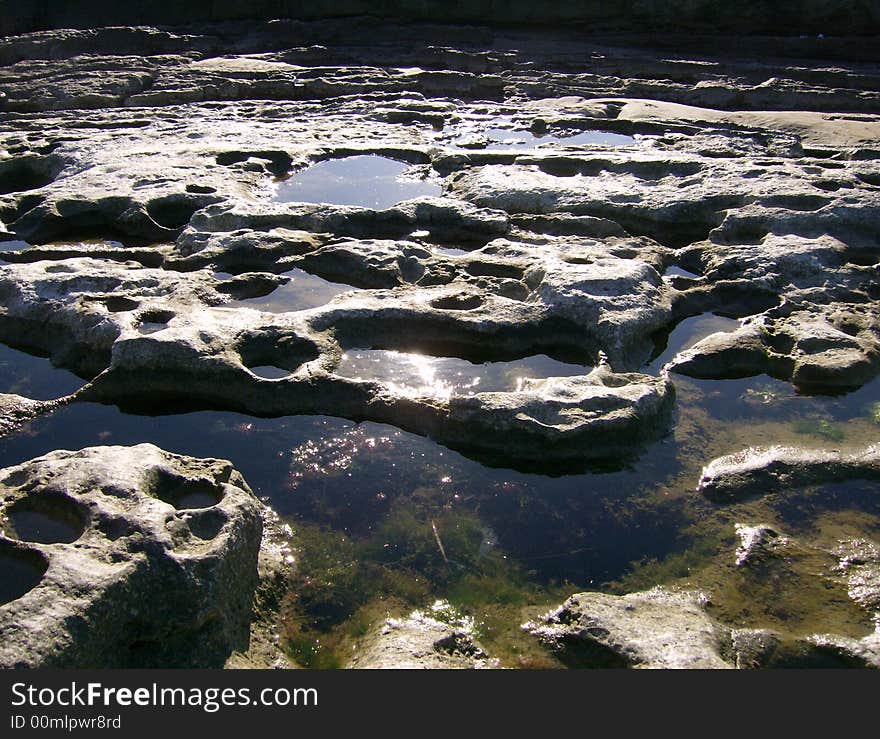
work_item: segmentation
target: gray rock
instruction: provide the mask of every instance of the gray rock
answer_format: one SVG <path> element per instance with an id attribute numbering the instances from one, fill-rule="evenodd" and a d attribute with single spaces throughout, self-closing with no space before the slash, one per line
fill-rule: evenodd
<path id="1" fill-rule="evenodd" d="M 759 562 L 768 557 L 775 556 L 778 551 L 785 548 L 789 544 L 789 540 L 767 525 L 761 524 L 752 526 L 736 523 L 735 528 L 736 533 L 740 540 L 740 544 L 736 551 L 736 566 L 752 565 Z"/>
<path id="2" fill-rule="evenodd" d="M 477 641 L 473 619 L 460 616 L 446 601 L 438 601 L 425 611 L 415 611 L 405 618 L 400 619 L 390 618 L 359 642 L 356 653 L 347 666 L 353 669 L 474 669 L 498 667 L 498 662 L 487 655 Z"/>
<path id="3" fill-rule="evenodd" d="M 22 425 L 35 418 L 58 407 L 60 401 L 46 401 L 34 400 L 14 394 L 0 393 L 0 437 L 10 434 Z"/>
<path id="4" fill-rule="evenodd" d="M 725 669 L 733 666 L 722 656 L 729 645 L 729 630 L 719 625 L 705 612 L 706 596 L 700 593 L 671 591 L 659 587 L 645 592 L 614 596 L 597 593 L 581 593 L 572 596 L 558 608 L 537 619 L 526 623 L 522 628 L 536 637 L 569 667 L 626 667 L 668 669 Z"/>
<path id="5" fill-rule="evenodd" d="M 738 453 L 717 458 L 704 467 L 697 490 L 707 497 L 717 502 L 728 502 L 809 485 L 853 479 L 880 479 L 880 450 L 874 445 L 860 453 L 848 455 L 830 451 L 808 450 L 790 447 L 775 446 L 767 448 L 756 447 L 743 450 Z"/>
<path id="6" fill-rule="evenodd" d="M 637 286 L 639 270 L 655 275 L 647 290 L 660 294 L 654 269 L 638 262 L 632 275 L 628 260 L 616 257 L 598 265 L 572 268 L 567 293 L 564 275 L 568 263 L 549 252 L 535 284 L 532 302 L 498 296 L 521 283 L 506 276 L 523 247 L 505 242 L 455 262 L 472 282 L 422 287 L 417 291 L 351 291 L 316 309 L 275 314 L 222 305 L 231 298 L 269 292 L 280 280 L 272 274 L 246 273 L 233 278 L 217 277 L 204 270 L 184 273 L 89 258 L 26 262 L 0 268 L 0 294 L 6 301 L 0 316 L 0 333 L 51 355 L 54 361 L 96 378 L 77 394 L 77 399 L 116 403 L 125 406 L 185 403 L 190 407 L 225 408 L 264 416 L 319 413 L 391 423 L 459 449 L 519 466 L 589 463 L 637 453 L 640 444 L 667 433 L 674 393 L 667 379 L 613 371 L 606 362 L 578 377 L 526 381 L 518 390 L 441 398 L 425 393 L 415 396 L 387 382 L 345 378 L 334 373 L 344 348 L 401 345 L 419 341 L 453 346 L 466 356 L 485 352 L 488 341 L 512 357 L 533 354 L 537 335 L 542 347 L 579 339 L 568 327 L 578 321 L 599 340 L 621 349 L 654 314 L 650 307 L 643 313 L 638 294 L 617 296 L 614 267 L 620 265 L 622 284 Z M 403 258 L 419 259 L 436 271 L 442 262 L 418 246 L 392 245 L 358 242 L 337 246 L 330 262 L 339 262 L 343 247 L 362 265 L 361 274 L 377 274 L 381 264 L 390 264 L 388 274 L 404 279 Z M 289 373 L 269 380 L 251 370 L 269 364 Z M 565 315 L 570 324 L 554 324 Z"/>
<path id="7" fill-rule="evenodd" d="M 0 607 L 0 662 L 3 667 L 220 667 L 231 652 L 247 648 L 262 531 L 262 507 L 228 461 L 176 456 L 147 443 L 132 447 L 94 447 L 75 452 L 59 451 L 0 471 L 0 496 L 3 508 L 0 553 L 4 563 L 3 603 Z"/>
<path id="8" fill-rule="evenodd" d="M 865 539 L 843 540 L 834 552 L 839 558 L 839 571 L 847 583 L 850 598 L 869 613 L 876 625 L 880 628 L 880 547 L 874 542 Z"/>
<path id="9" fill-rule="evenodd" d="M 861 387 L 880 373 L 877 271 L 880 77 L 875 46 L 842 38 L 653 36 L 652 45 L 627 47 L 565 27 L 536 33 L 530 28 L 413 26 L 372 18 L 171 27 L 197 11 L 188 6 L 163 17 L 164 28 L 53 30 L 0 39 L 0 239 L 34 245 L 4 253 L 0 274 L 0 340 L 43 354 L 92 381 L 72 399 L 116 404 L 127 410 L 225 409 L 263 416 L 309 413 L 383 422 L 430 437 L 487 463 L 557 474 L 627 460 L 670 429 L 676 374 L 715 379 L 768 373 L 815 394 Z M 404 391 L 389 380 L 342 376 L 342 354 L 359 349 L 410 352 L 477 363 L 545 355 L 584 367 L 580 375 L 531 380 L 501 392 L 448 393 Z M 692 601 L 657 596 L 649 600 L 675 644 L 696 628 L 699 660 L 739 665 L 867 662 L 867 640 L 812 642 L 806 637 L 732 629 L 705 621 Z M 278 201 L 280 182 L 315 163 L 358 155 L 390 156 L 440 186 L 441 197 L 404 200 L 388 207 Z M 708 468 L 701 490 L 721 500 L 827 479 L 876 475 L 875 451 L 858 457 L 762 452 Z M 709 311 L 741 320 L 738 331 L 710 336 L 676 357 L 658 379 L 642 373 L 659 339 L 685 319 Z M 277 589 L 261 584 L 249 644 L 235 644 L 228 665 L 285 665 L 271 623 Z M 756 526 L 742 531 L 738 577 L 754 577 L 788 537 Z M 689 28 L 704 28 L 706 3 L 687 0 L 658 11 L 658 3 L 632 3 L 623 25 L 638 28 L 672 12 Z M 270 299 L 309 280 L 285 276 L 294 268 L 343 285 L 301 311 Z M 744 14 L 732 5 L 711 14 L 715 28 L 777 29 L 782 16 L 763 7 Z M 673 659 L 658 646 L 616 633 L 627 647 L 611 658 L 617 642 L 591 648 L 611 659 L 663 665 Z M 840 3 L 808 0 L 785 29 L 826 30 Z M 0 433 L 56 406 L 7 396 L 0 400 Z M 846 564 L 855 598 L 873 608 L 873 564 Z M 550 11 L 515 6 L 508 21 L 583 17 L 584 9 Z M 618 28 L 622 15 L 602 10 L 602 28 Z M 874 16 L 862 9 L 855 29 L 862 33 Z M 87 20 L 57 9 L 43 19 Z M 673 264 L 697 277 L 661 276 Z M 495 126 L 520 137 L 516 143 L 496 134 Z M 42 566 L 29 553 L 22 571 Z M 2 22 L 33 23 L 8 12 Z M 407 43 L 364 43 L 406 37 Z"/>

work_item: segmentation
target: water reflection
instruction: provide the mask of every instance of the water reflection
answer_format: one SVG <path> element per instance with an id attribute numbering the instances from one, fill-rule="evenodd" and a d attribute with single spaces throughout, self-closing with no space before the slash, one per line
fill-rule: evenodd
<path id="1" fill-rule="evenodd" d="M 289 278 L 288 282 L 277 287 L 268 294 L 258 297 L 234 301 L 229 305 L 247 307 L 267 312 L 276 313 L 305 310 L 325 305 L 337 295 L 354 290 L 350 285 L 331 282 L 297 268 L 285 272 L 282 276 Z"/>
<path id="2" fill-rule="evenodd" d="M 671 331 L 666 339 L 665 347 L 661 353 L 653 358 L 642 370 L 655 375 L 679 353 L 691 347 L 709 335 L 720 332 L 731 332 L 737 329 L 740 324 L 738 320 L 720 316 L 710 313 L 706 313 L 684 319 Z"/>
<path id="3" fill-rule="evenodd" d="M 663 274 L 664 277 L 684 277 L 692 279 L 697 279 L 701 276 L 697 274 L 686 270 L 678 266 L 672 265 L 665 270 Z"/>
<path id="4" fill-rule="evenodd" d="M 56 367 L 46 358 L 34 356 L 0 344 L 0 392 L 18 394 L 32 399 L 45 400 L 61 397 L 74 392 L 84 385 L 85 381 L 68 371 Z"/>
<path id="5" fill-rule="evenodd" d="M 111 406 L 75 402 L 0 439 L 0 466 L 13 465 L 55 450 L 106 444 L 154 443 L 174 453 L 230 459 L 255 491 L 299 531 L 304 568 L 310 579 L 298 606 L 306 616 L 329 627 L 343 622 L 371 599 L 395 599 L 418 606 L 428 597 L 449 597 L 453 602 L 478 604 L 497 597 L 515 603 L 524 591 L 531 598 L 558 586 L 569 592 L 598 587 L 625 576 L 639 561 L 676 559 L 697 567 L 708 550 L 693 547 L 701 536 L 710 541 L 712 557 L 720 545 L 717 532 L 732 529 L 728 513 L 704 502 L 695 490 L 702 466 L 712 458 L 750 446 L 791 443 L 809 447 L 829 447 L 823 428 L 834 429 L 833 448 L 861 448 L 879 438 L 875 410 L 880 399 L 880 379 L 853 393 L 835 397 L 799 396 L 788 383 L 764 376 L 726 381 L 694 380 L 676 375 L 677 426 L 666 439 L 651 445 L 635 463 L 620 471 L 552 477 L 487 467 L 431 441 L 383 424 L 353 422 L 319 416 L 261 419 L 233 413 L 209 411 L 154 417 L 125 414 Z M 547 357 L 484 365 L 369 350 L 348 350 L 348 366 L 353 372 L 358 365 L 415 387 L 445 385 L 457 393 L 509 386 L 533 361 L 543 374 L 565 374 Z M 848 503 L 848 498 L 809 497 L 810 512 Z M 53 369 L 47 360 L 21 355 L 33 375 Z M 437 549 L 433 528 L 442 539 L 448 563 Z M 806 433 L 799 425 L 807 418 L 817 433 Z M 790 511 L 794 518 L 804 514 L 800 507 Z M 748 518 L 750 508 L 737 511 Z"/>
<path id="6" fill-rule="evenodd" d="M 560 146 L 625 146 L 633 144 L 636 140 L 633 136 L 606 131 L 590 130 L 568 135 L 550 134 L 540 134 L 527 130 L 494 127 L 457 139 L 454 143 L 461 146 L 474 147 L 484 139 L 489 147 L 497 147 L 513 149 L 530 149 L 549 144 Z M 471 138 L 475 134 L 477 138 Z"/>
<path id="7" fill-rule="evenodd" d="M 385 209 L 401 201 L 424 196 L 440 196 L 442 189 L 437 183 L 404 176 L 411 165 L 385 157 L 374 155 L 360 155 L 320 162 L 294 175 L 280 184 L 275 200 L 282 202 L 324 203 L 365 207 L 380 210 Z"/>
<path id="8" fill-rule="evenodd" d="M 545 355 L 537 355 L 507 362 L 492 362 L 477 364 L 458 358 L 435 357 L 388 350 L 364 349 L 350 349 L 344 355 L 335 372 L 341 376 L 362 380 L 382 382 L 396 393 L 405 397 L 430 397 L 447 400 L 454 395 L 472 395 L 483 392 L 520 392 L 527 378 L 561 377 L 586 374 L 590 368 L 555 360 Z"/>
<path id="9" fill-rule="evenodd" d="M 18 252 L 31 247 L 31 245 L 26 242 L 18 240 L 14 240 L 10 241 L 6 241 L 0 242 L 0 265 L 7 264 L 10 262 L 3 258 L 3 254 L 7 253 Z"/>

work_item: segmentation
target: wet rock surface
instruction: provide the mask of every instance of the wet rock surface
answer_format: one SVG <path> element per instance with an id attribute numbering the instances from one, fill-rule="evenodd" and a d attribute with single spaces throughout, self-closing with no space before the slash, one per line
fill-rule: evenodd
<path id="1" fill-rule="evenodd" d="M 57 407 L 57 402 L 34 400 L 13 394 L 1 393 L 0 398 L 0 436 L 11 433 L 30 420 Z"/>
<path id="2" fill-rule="evenodd" d="M 653 590 L 622 596 L 585 593 L 574 595 L 556 610 L 549 613 L 538 621 L 526 623 L 522 626 L 572 667 L 632 667 L 686 669 L 716 669 L 730 667 L 720 655 L 726 634 L 703 611 L 705 596 L 699 593 L 680 593 Z"/>
<path id="3" fill-rule="evenodd" d="M 11 373 L 0 397 L 0 437 L 14 445 L 98 404 L 132 414 L 231 413 L 243 441 L 258 419 L 329 415 L 364 425 L 331 441 L 272 442 L 287 468 L 264 486 L 274 505 L 299 484 L 331 489 L 332 539 L 384 528 L 396 495 L 412 505 L 412 530 L 378 542 L 380 568 L 395 568 L 387 549 L 428 541 L 414 560 L 444 583 L 484 577 L 493 551 L 522 547 L 522 571 L 617 593 L 583 593 L 530 628 L 566 664 L 729 667 L 876 663 L 876 640 L 859 621 L 877 602 L 872 510 L 862 495 L 847 525 L 827 522 L 822 485 L 877 483 L 876 384 L 880 368 L 878 217 L 880 213 L 880 77 L 875 46 L 843 37 L 721 39 L 585 34 L 580 30 L 410 26 L 355 19 L 42 31 L 0 40 L 0 247 L 0 343 L 49 359 L 85 384 L 29 386 L 27 368 Z M 138 637 L 111 626 L 157 660 L 238 666 L 291 666 L 274 620 L 285 596 L 286 576 L 263 564 L 253 624 L 230 601 L 206 621 L 178 616 L 183 634 L 218 628 L 198 655 L 166 633 Z M 471 636 L 425 611 L 388 622 L 363 642 L 356 666 L 476 666 L 490 663 Z M 389 469 L 430 460 L 404 493 L 370 481 L 370 512 L 364 513 L 331 475 L 370 476 L 352 460 L 405 431 L 438 443 L 389 457 Z M 4 543 L 21 593 L 2 608 L 18 609 L 49 587 L 75 587 L 53 573 L 84 554 L 72 542 L 26 544 Z M 9 643 L 7 663 L 84 664 L 111 658 L 82 636 L 67 642 L 49 619 L 33 616 L 47 635 L 40 645 Z M 508 520 L 477 523 L 448 558 L 434 522 L 460 506 Z M 329 168 L 357 201 L 299 202 L 297 180 Z M 798 568 L 813 560 L 838 567 L 833 589 L 851 592 L 821 627 L 822 589 Z M 478 494 L 443 469 L 449 458 L 508 471 Z M 255 556 L 253 512 L 242 497 L 229 523 L 249 543 L 225 567 Z M 808 543 L 786 522 L 813 518 L 844 533 Z M 546 371 L 520 372 L 490 390 L 484 378 L 537 356 L 545 357 Z M 404 171 L 385 183 L 345 168 L 380 161 Z M 811 607 L 773 610 L 787 577 Z M 57 455 L 74 491 L 78 455 L 123 454 L 111 449 Z M 631 569 L 601 564 L 608 537 L 624 550 Z M 378 580 L 408 594 L 403 614 L 429 601 L 427 591 Z M 377 360 L 373 373 L 346 370 L 359 352 Z M 202 465 L 151 451 L 158 466 Z M 174 560 L 178 538 L 152 531 Z M 197 546 L 233 547 L 222 531 Z M 138 571 L 131 551 L 110 565 Z M 100 605 L 105 592 L 92 583 L 84 592 Z M 572 474 L 576 494 L 551 480 Z M 719 570 L 720 596 L 705 585 Z M 761 601 L 750 612 L 735 593 Z M 824 17 L 823 3 L 803 21 Z"/>
<path id="4" fill-rule="evenodd" d="M 772 493 L 819 483 L 856 479 L 880 481 L 880 449 L 873 446 L 861 452 L 849 455 L 821 450 L 808 450 L 788 447 L 754 448 L 713 460 L 704 469 L 697 489 L 707 497 L 719 502 Z"/>
<path id="5" fill-rule="evenodd" d="M 132 447 L 94 447 L 75 452 L 61 451 L 0 471 L 2 529 L 0 553 L 4 561 L 3 602 L 0 606 L 0 663 L 5 667 L 97 667 L 220 666 L 233 650 L 247 648 L 262 532 L 261 506 L 228 461 L 175 456 L 149 444 Z"/>
<path id="6" fill-rule="evenodd" d="M 578 668 L 617 667 L 659 669 L 728 669 L 833 667 L 838 668 L 867 667 L 880 668 L 877 630 L 858 638 L 828 633 L 797 633 L 764 628 L 750 628 L 728 622 L 723 604 L 732 581 L 754 578 L 790 580 L 794 589 L 799 578 L 807 577 L 821 588 L 841 587 L 875 626 L 878 622 L 878 549 L 875 543 L 861 539 L 842 540 L 833 550 L 827 550 L 815 541 L 783 535 L 764 524 L 751 525 L 735 524 L 740 543 L 735 553 L 735 568 L 724 575 L 725 581 L 711 582 L 707 591 L 661 588 L 619 595 L 584 593 L 574 594 L 560 606 L 521 627 L 568 666 Z M 808 573 L 799 570 L 798 561 L 809 558 L 811 564 Z M 813 569 L 817 558 L 825 557 L 825 570 Z"/>
<path id="7" fill-rule="evenodd" d="M 456 614 L 448 603 L 438 602 L 427 609 L 414 612 L 402 619 L 389 619 L 358 645 L 357 653 L 347 667 L 354 669 L 476 669 L 497 667 L 498 663 L 486 654 L 476 640 L 473 621 Z"/>

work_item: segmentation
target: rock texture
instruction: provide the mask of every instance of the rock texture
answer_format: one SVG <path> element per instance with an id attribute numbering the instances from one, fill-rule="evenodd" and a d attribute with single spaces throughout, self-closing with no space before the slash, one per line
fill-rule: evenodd
<path id="1" fill-rule="evenodd" d="M 826 33 L 833 29 L 838 33 L 868 34 L 880 27 L 880 18 L 875 7 L 865 0 L 838 1 L 814 0 L 780 3 L 769 0 L 754 0 L 735 9 L 724 3 L 701 0 L 684 0 L 663 4 L 641 0 L 629 0 L 610 6 L 588 3 L 539 6 L 521 1 L 508 3 L 501 13 L 496 3 L 481 0 L 442 9 L 412 0 L 387 0 L 378 6 L 365 0 L 348 0 L 343 4 L 321 0 L 303 4 L 289 0 L 256 0 L 244 6 L 231 0 L 197 0 L 180 7 L 158 8 L 149 4 L 122 6 L 102 0 L 85 1 L 77 11 L 47 2 L 36 2 L 23 9 L 5 0 L 0 8 L 19 11 L 4 13 L 3 33 L 19 33 L 37 28 L 69 27 L 88 28 L 99 23 L 126 24 L 176 24 L 226 20 L 292 18 L 322 18 L 357 15 L 371 16 L 408 21 L 498 24 L 583 24 L 595 29 L 655 31 L 659 29 L 696 30 L 714 34 L 720 30 L 740 32 L 778 32 L 782 27 L 790 33 Z"/>
<path id="2" fill-rule="evenodd" d="M 878 22 L 874 4 L 809 1 L 771 5 L 630 1 L 611 11 L 596 3 L 549 8 L 513 3 L 504 18 L 523 27 L 400 25 L 373 17 L 242 22 L 266 12 L 267 4 L 195 3 L 168 11 L 167 25 L 45 30 L 72 18 L 67 10 L 32 3 L 36 15 L 0 13 L 14 31 L 0 45 L 0 342 L 44 356 L 88 382 L 73 395 L 51 401 L 0 395 L 0 435 L 64 403 L 95 401 L 131 411 L 231 410 L 255 416 L 310 414 L 380 422 L 420 434 L 493 466 L 553 474 L 622 468 L 668 434 L 675 421 L 675 384 L 766 375 L 791 383 L 801 394 L 836 394 L 863 388 L 880 375 L 880 176 L 880 78 L 877 45 L 834 34 L 870 34 Z M 77 543 L 0 540 L 23 591 L 0 609 L 28 611 L 45 636 L 7 648 L 4 664 L 63 664 L 178 659 L 190 664 L 283 664 L 266 619 L 251 639 L 267 649 L 247 649 L 244 607 L 259 526 L 244 483 L 222 463 L 180 460 L 154 450 L 131 462 L 114 498 L 77 482 L 112 468 L 111 451 L 51 454 L 7 484 L 11 507 L 47 466 L 63 471 L 57 500 L 81 496 L 83 528 Z M 568 660 L 649 666 L 781 664 L 818 646 L 868 664 L 872 641 L 838 636 L 790 637 L 720 625 L 693 594 L 657 590 L 621 597 L 584 595 L 534 629 Z M 699 486 L 704 496 L 726 502 L 831 479 L 877 477 L 876 447 L 857 455 L 773 447 L 709 462 Z M 378 665 L 407 662 L 415 651 L 434 662 L 475 661 L 477 653 L 434 614 L 387 624 L 357 659 Z M 385 207 L 366 197 L 375 182 L 325 192 L 311 203 L 295 187 L 316 165 L 372 155 L 404 166 L 399 201 Z M 440 388 L 432 370 L 441 362 L 504 363 L 544 356 L 577 368 L 521 378 L 492 391 Z M 206 511 L 176 513 L 134 478 L 146 461 L 185 482 L 193 475 L 226 496 Z M 164 623 L 161 598 L 148 614 L 120 621 L 150 559 L 188 606 Z M 741 529 L 738 570 L 755 569 L 787 541 L 776 524 Z M 733 331 L 702 336 L 687 349 L 661 346 L 682 322 L 708 313 L 739 321 Z M 104 652 L 86 629 L 68 640 L 46 605 L 51 600 L 113 638 Z M 150 22 L 145 5 L 112 7 L 96 0 L 79 20 L 100 12 L 103 22 Z M 426 382 L 409 388 L 384 369 L 403 355 L 416 356 Z M 375 376 L 345 372 L 346 357 L 359 351 L 386 352 Z M 847 560 L 854 594 L 874 579 L 872 554 Z M 111 574 L 82 581 L 73 563 L 111 551 L 99 566 Z M 431 18 L 427 4 L 384 3 L 384 12 Z M 107 515 L 144 533 L 107 535 L 97 524 Z M 713 31 L 710 37 L 656 34 L 672 19 L 679 28 Z M 490 10 L 485 2 L 471 14 L 461 5 L 444 17 L 480 21 Z M 317 4 L 309 12 L 356 13 L 366 6 Z M 411 182 L 431 185 L 433 196 L 406 197 Z M 724 28 L 788 36 L 716 35 Z M 274 609 L 271 587 L 257 599 L 266 614 Z M 606 33 L 650 26 L 650 37 Z M 542 21 L 567 24 L 535 31 Z"/>
<path id="3" fill-rule="evenodd" d="M 753 448 L 715 459 L 704 468 L 697 489 L 710 499 L 720 502 L 727 502 L 804 486 L 853 479 L 875 480 L 880 479 L 880 450 L 874 445 L 860 453 L 847 455 L 835 452 L 776 446 L 768 448 Z"/>
<path id="4" fill-rule="evenodd" d="M 727 626 L 707 613 L 708 597 L 702 592 L 672 590 L 658 587 L 651 590 L 618 596 L 595 593 L 575 594 L 557 608 L 538 618 L 523 624 L 523 628 L 570 668 L 705 669 L 803 668 L 814 667 L 852 668 L 857 667 L 880 668 L 880 638 L 876 632 L 860 639 L 831 634 L 790 635 L 767 629 L 738 628 Z M 876 582 L 871 591 L 876 595 Z"/>
<path id="5" fill-rule="evenodd" d="M 558 608 L 536 620 L 523 624 L 523 629 L 531 633 L 570 667 L 630 667 L 684 669 L 718 669 L 732 666 L 721 656 L 730 635 L 705 613 L 706 596 L 700 593 L 667 591 L 659 589 L 620 596 L 612 596 L 599 593 L 582 593 L 574 595 Z"/>
<path id="6" fill-rule="evenodd" d="M 0 437 L 16 430 L 23 424 L 44 413 L 51 411 L 59 405 L 59 401 L 40 401 L 27 398 L 14 394 L 0 393 Z"/>
<path id="7" fill-rule="evenodd" d="M 6 41 L 0 79 L 6 93 L 0 183 L 0 216 L 10 237 L 33 245 L 7 254 L 0 270 L 0 336 L 96 380 L 80 397 L 131 406 L 141 401 L 241 410 L 252 414 L 322 413 L 389 422 L 507 466 L 585 464 L 619 455 L 622 435 L 645 442 L 667 431 L 670 386 L 637 374 L 655 351 L 653 339 L 689 315 L 720 310 L 743 319 L 738 331 L 708 337 L 675 358 L 667 369 L 703 378 L 768 373 L 814 391 L 859 387 L 880 372 L 876 295 L 876 176 L 872 169 L 880 127 L 868 112 L 835 117 L 817 109 L 873 110 L 876 84 L 871 72 L 787 69 L 744 67 L 738 62 L 663 61 L 664 82 L 639 78 L 646 64 L 658 64 L 650 49 L 613 50 L 596 41 L 589 74 L 575 72 L 583 50 L 563 33 L 554 46 L 517 31 L 499 35 L 489 52 L 484 29 L 462 33 L 462 50 L 427 52 L 444 70 L 422 68 L 413 50 L 377 50 L 353 41 L 362 22 L 296 25 L 301 39 L 336 33 L 334 46 L 289 46 L 294 25 L 252 26 L 243 40 L 225 26 L 197 33 L 138 28 L 36 34 Z M 402 397 L 386 383 L 341 379 L 333 373 L 343 351 L 356 348 L 394 349 L 481 362 L 543 353 L 584 365 L 582 382 L 547 380 L 501 396 L 450 399 Z M 417 198 L 385 208 L 276 201 L 277 182 L 315 162 L 369 154 L 394 158 L 441 185 L 442 196 Z M 288 312 L 248 310 L 248 301 L 279 290 L 293 268 L 352 288 L 325 304 Z M 565 137 L 605 130 L 632 136 L 622 142 L 570 144 Z M 682 266 L 697 277 L 662 277 L 669 266 Z M 259 365 L 279 368 L 274 381 L 253 375 Z M 496 130 L 529 137 L 512 146 Z"/>
<path id="8" fill-rule="evenodd" d="M 460 616 L 447 602 L 439 601 L 424 611 L 416 611 L 402 619 L 388 619 L 377 629 L 358 644 L 358 648 L 348 667 L 355 669 L 476 669 L 497 667 L 497 661 L 488 657 L 476 640 L 474 623 L 472 619 Z"/>
<path id="9" fill-rule="evenodd" d="M 224 460 L 182 458 L 145 443 L 134 447 L 94 447 L 75 452 L 61 451 L 0 471 L 2 515 L 3 602 L 0 606 L 0 664 L 4 667 L 219 667 L 233 650 L 247 648 L 262 531 L 261 506 L 238 473 Z"/>
<path id="10" fill-rule="evenodd" d="M 132 406 L 138 393 L 162 404 L 234 409 L 261 415 L 307 412 L 386 421 L 505 465 L 582 464 L 620 454 L 619 433 L 603 434 L 608 423 L 638 441 L 658 438 L 668 429 L 670 386 L 637 374 L 655 351 L 653 339 L 689 315 L 716 310 L 744 319 L 736 332 L 708 337 L 674 359 L 668 369 L 701 378 L 768 373 L 814 391 L 859 387 L 880 372 L 876 295 L 877 121 L 876 75 L 867 67 L 795 68 L 788 64 L 671 58 L 645 47 L 621 49 L 596 36 L 585 73 L 583 40 L 559 31 L 552 42 L 521 31 L 462 30 L 459 50 L 429 45 L 437 29 L 414 30 L 426 51 L 363 45 L 362 20 L 169 30 L 122 28 L 36 33 L 0 44 L 0 83 L 5 91 L 0 216 L 10 237 L 33 245 L 7 254 L 0 272 L 0 338 L 43 353 L 96 381 L 80 397 Z M 383 348 L 480 361 L 546 354 L 584 365 L 583 381 L 532 383 L 519 394 L 446 400 L 402 397 L 386 384 L 336 377 L 339 355 L 351 348 Z M 278 181 L 319 161 L 371 154 L 394 158 L 441 186 L 442 196 L 410 199 L 385 208 L 276 201 Z M 247 310 L 248 301 L 279 289 L 292 268 L 353 288 L 321 306 L 287 312 Z M 612 131 L 625 140 L 569 143 L 567 136 Z M 249 370 L 268 364 L 290 375 L 267 381 Z M 689 269 L 696 277 L 662 277 L 670 265 Z M 496 130 L 527 138 L 514 146 Z M 846 108 L 846 117 L 820 112 Z M 665 78 L 645 77 L 647 66 Z"/>

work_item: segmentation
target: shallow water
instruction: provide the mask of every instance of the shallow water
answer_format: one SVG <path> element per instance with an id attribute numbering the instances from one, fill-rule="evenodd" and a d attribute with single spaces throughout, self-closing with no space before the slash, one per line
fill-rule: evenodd
<path id="1" fill-rule="evenodd" d="M 30 248 L 30 244 L 24 241 L 18 240 L 13 240 L 11 241 L 0 241 L 0 252 L 17 252 L 25 249 Z"/>
<path id="2" fill-rule="evenodd" d="M 85 381 L 67 370 L 54 367 L 48 359 L 37 357 L 22 351 L 0 344 L 0 392 L 17 394 L 34 399 L 45 400 L 58 398 L 74 392 L 84 385 Z"/>
<path id="3" fill-rule="evenodd" d="M 247 307 L 271 313 L 305 310 L 325 305 L 337 295 L 354 290 L 352 286 L 328 281 L 297 268 L 285 272 L 282 276 L 290 278 L 288 282 L 279 286 L 266 295 L 254 298 L 234 301 L 228 305 Z"/>
<path id="4" fill-rule="evenodd" d="M 438 357 L 387 350 L 351 349 L 344 354 L 336 372 L 340 376 L 383 383 L 405 397 L 428 396 L 438 398 L 448 398 L 454 395 L 473 395 L 483 392 L 509 392 L 522 390 L 526 379 L 532 378 L 560 377 L 586 374 L 590 368 L 558 361 L 544 355 L 537 355 L 513 361 L 475 364 L 463 359 Z"/>
<path id="5" fill-rule="evenodd" d="M 270 365 L 248 367 L 250 372 L 264 379 L 281 379 L 289 376 L 292 374 L 290 370 Z"/>
<path id="6" fill-rule="evenodd" d="M 694 279 L 699 278 L 699 275 L 688 271 L 680 267 L 674 265 L 667 268 L 664 272 L 663 277 L 684 277 Z"/>
<path id="7" fill-rule="evenodd" d="M 404 175 L 411 165 L 389 158 L 375 155 L 359 155 L 320 162 L 292 176 L 279 185 L 275 200 L 281 202 L 322 203 L 357 206 L 379 210 L 386 209 L 401 201 L 426 196 L 439 196 L 443 189 L 436 183 Z"/>
<path id="8" fill-rule="evenodd" d="M 17 552 L 10 550 L 0 549 L 0 571 L 2 575 L 0 579 L 0 605 L 16 600 L 35 587 L 39 583 L 46 568 L 45 563 L 40 563 L 36 559 L 22 556 Z"/>
<path id="9" fill-rule="evenodd" d="M 720 316 L 710 313 L 706 313 L 687 318 L 678 323 L 666 338 L 665 348 L 644 367 L 643 371 L 656 374 L 680 352 L 691 347 L 708 336 L 718 332 L 730 332 L 736 330 L 740 324 L 738 320 Z"/>
<path id="10" fill-rule="evenodd" d="M 82 534 L 83 526 L 61 515 L 57 515 L 48 510 L 28 510 L 16 510 L 9 514 L 9 526 L 4 525 L 4 532 L 8 536 L 24 541 L 47 543 L 67 543 L 75 541 Z"/>
<path id="11" fill-rule="evenodd" d="M 850 511 L 854 496 L 790 498 L 770 509 L 762 502 L 738 507 L 735 519 L 694 492 L 703 463 L 753 444 L 791 443 L 806 447 L 861 448 L 879 437 L 872 410 L 880 400 L 880 380 L 850 394 L 830 398 L 797 395 L 789 383 L 762 377 L 723 381 L 697 381 L 672 374 L 677 390 L 676 429 L 628 467 L 614 471 L 552 477 L 487 467 L 424 438 L 382 424 L 360 423 L 320 416 L 259 419 L 233 413 L 209 411 L 153 417 L 126 414 L 111 406 L 74 402 L 0 440 L 0 467 L 15 464 L 56 449 L 75 449 L 93 445 L 151 442 L 175 453 L 231 459 L 254 490 L 293 526 L 300 567 L 292 592 L 290 629 L 331 645 L 368 619 L 445 597 L 516 643 L 523 605 L 556 603 L 566 594 L 592 588 L 619 590 L 693 576 L 733 556 L 732 522 L 763 520 L 769 512 L 794 529 L 808 510 Z M 470 392 L 477 376 L 480 388 L 508 386 L 522 372 L 562 374 L 577 367 L 541 357 L 493 365 L 472 365 L 461 360 L 437 360 L 426 383 L 422 361 L 394 352 L 348 350 L 345 372 L 371 368 L 379 378 L 431 388 L 442 382 L 459 392 Z M 743 591 L 721 590 L 720 609 L 748 625 L 775 624 L 780 616 L 765 604 L 742 616 L 740 599 L 766 595 L 760 588 Z M 791 617 L 798 626 L 821 620 L 824 606 L 812 588 L 805 588 Z M 44 359 L 7 353 L 35 373 L 41 362 L 45 373 L 58 372 Z M 853 634 L 863 627 L 847 612 L 838 622 Z M 686 344 L 690 331 L 673 332 L 669 343 Z M 436 527 L 450 562 L 441 557 L 432 528 Z"/>
<path id="12" fill-rule="evenodd" d="M 528 130 L 505 128 L 489 128 L 481 132 L 488 141 L 488 146 L 516 149 L 530 149 L 549 144 L 566 147 L 571 146 L 625 146 L 635 143 L 635 138 L 631 136 L 612 132 L 592 130 L 570 135 L 538 134 Z M 460 142 L 467 141 L 467 138 L 457 140 Z"/>

